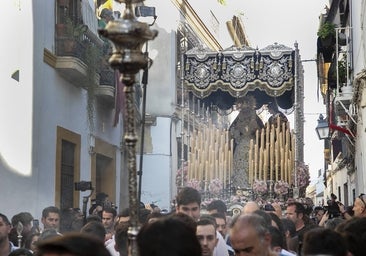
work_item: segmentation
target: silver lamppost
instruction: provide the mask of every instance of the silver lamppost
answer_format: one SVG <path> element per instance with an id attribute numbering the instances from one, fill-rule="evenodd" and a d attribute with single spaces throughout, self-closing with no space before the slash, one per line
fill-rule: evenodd
<path id="1" fill-rule="evenodd" d="M 137 21 L 132 5 L 138 3 L 143 2 L 143 0 L 117 0 L 121 3 L 125 3 L 125 10 L 121 18 L 109 22 L 104 29 L 99 30 L 100 34 L 108 39 L 112 42 L 113 50 L 109 62 L 112 68 L 118 69 L 121 74 L 120 80 L 125 86 L 124 90 L 126 103 L 125 107 L 124 124 L 124 137 L 123 135 L 124 144 L 121 140 L 121 144 L 126 146 L 126 152 L 127 166 L 129 177 L 129 197 L 130 219 L 131 225 L 129 228 L 128 233 L 130 244 L 130 254 L 134 256 L 138 255 L 136 239 L 139 230 L 138 215 L 139 204 L 138 200 L 137 187 L 136 150 L 137 137 L 135 129 L 135 110 L 134 105 L 135 95 L 134 91 L 135 77 L 138 72 L 148 66 L 149 60 L 147 55 L 142 52 L 143 45 L 149 40 L 153 40 L 157 35 L 157 30 L 150 30 L 148 24 Z"/>

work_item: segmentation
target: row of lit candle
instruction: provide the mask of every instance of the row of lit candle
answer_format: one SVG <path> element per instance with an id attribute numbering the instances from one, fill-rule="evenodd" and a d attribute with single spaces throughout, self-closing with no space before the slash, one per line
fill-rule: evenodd
<path id="1" fill-rule="evenodd" d="M 233 155 L 232 148 L 233 150 L 233 139 L 230 139 L 228 130 L 218 128 L 210 123 L 202 129 L 193 131 L 190 138 L 190 144 L 188 170 L 188 180 L 194 180 L 205 181 L 205 189 L 207 189 L 207 184 L 214 179 L 219 179 L 222 183 L 224 187 L 230 178 L 232 173 Z"/>
<path id="2" fill-rule="evenodd" d="M 253 183 L 254 180 L 272 180 L 276 181 L 280 180 L 285 181 L 291 184 L 292 180 L 292 174 L 294 166 L 294 150 L 295 136 L 291 133 L 289 122 L 281 122 L 280 117 L 277 117 L 275 124 L 269 124 L 268 122 L 266 127 L 256 131 L 255 144 L 253 138 L 250 142 L 249 149 L 249 183 Z"/>

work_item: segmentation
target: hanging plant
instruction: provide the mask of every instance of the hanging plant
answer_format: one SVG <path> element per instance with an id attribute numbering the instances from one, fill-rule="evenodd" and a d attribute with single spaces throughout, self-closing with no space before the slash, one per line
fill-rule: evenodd
<path id="1" fill-rule="evenodd" d="M 335 37 L 336 33 L 334 24 L 330 22 L 324 22 L 326 23 L 322 24 L 317 33 L 318 37 L 317 45 L 318 49 L 318 51 L 322 53 L 325 62 L 331 62 L 335 49 L 335 41 L 336 43 Z"/>
<path id="2" fill-rule="evenodd" d="M 345 53 L 340 60 L 338 62 L 338 69 L 339 83 L 342 87 L 342 85 L 347 83 L 347 56 Z"/>
<path id="3" fill-rule="evenodd" d="M 97 86 L 97 80 L 96 78 L 99 71 L 99 65 L 101 58 L 101 53 L 99 49 L 93 44 L 89 42 L 85 42 L 85 53 L 84 60 L 87 67 L 87 104 L 88 122 L 89 128 L 91 133 L 93 133 L 95 128 L 94 124 L 95 122 L 95 91 Z"/>

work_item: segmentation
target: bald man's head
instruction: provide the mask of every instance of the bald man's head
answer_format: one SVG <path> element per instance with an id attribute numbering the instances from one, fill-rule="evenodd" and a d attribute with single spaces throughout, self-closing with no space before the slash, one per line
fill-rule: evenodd
<path id="1" fill-rule="evenodd" d="M 247 202 L 245 206 L 243 208 L 242 214 L 247 214 L 255 212 L 256 210 L 260 210 L 260 209 L 259 205 L 255 202 L 254 201 L 250 201 L 248 202 Z"/>

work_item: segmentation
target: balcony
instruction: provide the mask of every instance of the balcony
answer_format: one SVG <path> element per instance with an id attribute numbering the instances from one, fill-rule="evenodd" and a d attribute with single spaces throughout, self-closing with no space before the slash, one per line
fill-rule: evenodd
<path id="1" fill-rule="evenodd" d="M 116 78 L 115 71 L 112 69 L 105 66 L 101 71 L 100 74 L 100 78 L 99 87 L 98 85 L 95 91 L 95 93 L 97 98 L 102 104 L 112 108 L 114 107 L 115 99 L 115 84 Z"/>
<path id="2" fill-rule="evenodd" d="M 335 97 L 334 101 L 335 105 L 335 110 L 337 114 L 337 115 L 341 116 L 348 113 L 350 110 L 353 94 L 353 87 L 350 85 L 345 86 L 341 87 L 338 93 Z"/>
<path id="3" fill-rule="evenodd" d="M 109 46 L 103 41 L 83 24 L 76 25 L 70 24 L 56 24 L 56 55 L 55 68 L 64 79 L 76 86 L 86 89 L 91 86 L 95 86 L 95 95 L 100 102 L 110 108 L 114 106 L 115 82 L 114 72 L 109 66 L 106 59 L 102 57 L 105 54 L 101 51 Z"/>
<path id="4" fill-rule="evenodd" d="M 94 34 L 84 25 L 62 24 L 57 24 L 56 27 L 57 34 L 56 35 L 56 54 L 57 58 L 55 67 L 62 77 L 63 77 L 71 83 L 78 87 L 87 88 L 93 82 L 99 84 L 99 74 L 97 74 L 97 66 L 89 67 L 88 65 L 100 63 L 101 54 L 98 49 L 103 45 L 103 41 Z M 94 81 L 89 78 L 94 76 Z M 89 54 L 93 52 L 93 56 Z"/>
<path id="5" fill-rule="evenodd" d="M 335 54 L 334 59 L 331 65 L 329 77 L 329 81 L 335 81 L 334 100 L 334 106 L 337 122 L 339 126 L 348 127 L 349 121 L 351 120 L 355 122 L 354 117 L 354 108 L 352 104 L 353 92 L 353 76 L 352 53 L 350 45 L 351 41 L 351 36 L 350 38 L 351 31 L 350 27 L 341 27 L 336 29 L 336 50 Z"/>

